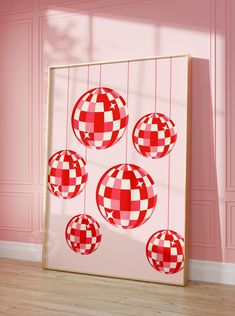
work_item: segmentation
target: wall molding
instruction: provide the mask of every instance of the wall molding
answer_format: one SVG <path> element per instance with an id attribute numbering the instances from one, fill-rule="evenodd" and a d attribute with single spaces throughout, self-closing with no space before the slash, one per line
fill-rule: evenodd
<path id="1" fill-rule="evenodd" d="M 13 231 L 24 232 L 29 232 L 29 233 L 33 231 L 33 214 L 31 211 L 33 208 L 33 204 L 32 193 L 18 192 L 0 192 L 0 197 L 10 197 L 8 198 L 16 197 L 25 197 L 27 200 L 28 210 L 27 208 L 28 220 L 28 225 L 24 227 L 20 226 L 8 225 L 3 225 L 1 222 L 0 229 L 1 230 Z"/>
<path id="2" fill-rule="evenodd" d="M 2 11 L 1 9 L 0 13 L 1 18 L 2 17 L 15 15 L 19 14 L 28 13 L 32 11 L 33 7 L 33 0 L 27 0 L 26 5 L 25 7 L 15 9 L 11 9 L 4 11 L 6 10 Z M 19 0 L 18 4 L 20 2 Z"/>
<path id="3" fill-rule="evenodd" d="M 215 224 L 215 220 L 213 214 L 214 211 L 216 207 L 215 205 L 215 201 L 213 200 L 197 200 L 193 199 L 195 200 L 191 200 L 191 209 L 192 207 L 192 206 L 207 207 L 208 209 L 208 214 L 209 218 L 208 222 L 209 240 L 205 240 L 201 241 L 202 240 L 191 240 L 191 242 L 190 246 L 193 247 L 213 248 L 215 247 L 215 236 L 214 232 Z"/>
<path id="4" fill-rule="evenodd" d="M 32 160 L 33 144 L 33 138 L 30 132 L 32 130 L 33 118 L 33 107 L 32 109 L 33 99 L 32 83 L 33 73 L 32 67 L 33 45 L 32 39 L 33 31 L 33 21 L 32 17 L 28 18 L 24 17 L 13 21 L 4 21 L 0 23 L 1 26 L 9 27 L 14 26 L 22 25 L 26 25 L 28 34 L 27 33 L 28 47 L 28 80 L 27 89 L 28 89 L 27 93 L 28 99 L 27 97 L 28 102 L 27 106 L 28 116 L 27 123 L 28 131 L 27 135 L 28 139 L 27 138 L 28 146 L 28 168 L 27 172 L 29 177 L 22 179 L 5 179 L 1 178 L 0 185 L 33 185 L 33 164 Z"/>
<path id="5" fill-rule="evenodd" d="M 225 217 L 226 231 L 226 248 L 229 249 L 235 250 L 235 242 L 232 237 L 233 228 L 232 226 L 233 220 L 232 222 L 233 212 L 235 215 L 233 208 L 235 208 L 235 201 L 226 201 Z"/>
<path id="6" fill-rule="evenodd" d="M 212 282 L 224 284 L 230 284 L 235 285 L 235 264 L 233 263 L 213 262 L 209 261 L 195 260 L 191 259 L 189 263 L 189 276 L 190 280 L 199 281 Z M 41 262 L 42 254 L 42 244 L 26 243 L 15 242 L 5 241 L 0 241 L 0 258 L 6 258 L 22 260 Z"/>

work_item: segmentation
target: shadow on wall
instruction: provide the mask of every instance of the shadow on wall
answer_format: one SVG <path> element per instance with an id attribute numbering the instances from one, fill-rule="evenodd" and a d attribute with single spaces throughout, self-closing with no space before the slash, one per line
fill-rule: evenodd
<path id="1" fill-rule="evenodd" d="M 209 260 L 222 261 L 222 240 L 219 205 L 215 151 L 215 143 L 216 143 L 213 124 L 214 118 L 212 106 L 212 95 L 210 87 L 210 76 L 209 61 L 205 59 L 193 58 L 192 61 L 192 128 L 191 137 L 192 141 L 191 148 L 191 179 L 192 184 L 191 189 L 191 210 L 190 214 L 191 218 L 190 223 L 191 258 Z M 202 188 L 201 184 L 205 184 L 206 188 L 210 186 L 210 202 L 213 201 L 213 206 L 209 205 Z M 194 250 L 197 254 L 196 258 L 194 255 Z M 198 253 L 201 256 L 198 258 Z"/>

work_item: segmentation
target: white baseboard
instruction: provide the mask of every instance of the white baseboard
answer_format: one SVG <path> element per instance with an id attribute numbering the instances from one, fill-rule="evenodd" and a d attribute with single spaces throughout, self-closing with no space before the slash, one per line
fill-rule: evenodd
<path id="1" fill-rule="evenodd" d="M 0 258 L 6 258 L 23 260 L 40 262 L 42 259 L 42 245 L 40 244 L 18 242 L 0 241 Z"/>
<path id="2" fill-rule="evenodd" d="M 195 280 L 202 281 L 219 283 L 224 284 L 230 284 L 235 285 L 235 264 L 233 263 L 216 262 L 197 260 L 190 260 L 189 272 L 189 276 L 190 280 Z"/>
<path id="3" fill-rule="evenodd" d="M 230 284 L 235 285 L 235 264 L 231 263 L 214 262 L 198 260 L 190 260 L 189 273 L 190 280 L 204 281 L 208 282 L 212 282 L 224 284 Z M 7 258 L 23 260 L 40 262 L 42 255 L 42 244 L 25 243 L 4 241 L 0 241 L 0 258 Z"/>

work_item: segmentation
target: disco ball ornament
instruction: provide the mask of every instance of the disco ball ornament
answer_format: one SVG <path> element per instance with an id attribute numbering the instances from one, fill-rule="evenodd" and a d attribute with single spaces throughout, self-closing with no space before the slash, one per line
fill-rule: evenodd
<path id="1" fill-rule="evenodd" d="M 164 274 L 174 274 L 182 270 L 184 266 L 184 239 L 181 235 L 176 232 L 172 230 L 161 230 L 154 233 L 149 239 L 146 246 L 146 255 L 149 262 L 153 268 L 160 272 Z"/>
<path id="2" fill-rule="evenodd" d="M 160 113 L 151 113 L 142 117 L 136 124 L 133 130 L 132 138 L 135 149 L 142 155 L 145 157 L 155 159 L 163 157 L 170 153 L 175 145 L 177 138 L 177 134 L 175 130 L 175 125 L 173 121 L 165 115 Z"/>
<path id="3" fill-rule="evenodd" d="M 143 224 L 151 217 L 157 202 L 157 197 L 156 188 L 153 180 L 147 172 L 138 166 L 133 164 L 119 164 L 106 171 L 99 181 L 96 192 L 96 199 L 99 210 L 104 219 L 109 223 L 115 226 L 125 229 L 131 229 L 139 226 Z"/>
<path id="4" fill-rule="evenodd" d="M 73 251 L 82 255 L 88 255 L 92 253 L 99 247 L 102 237 L 100 230 L 100 225 L 92 216 L 84 214 L 79 214 L 70 219 L 66 227 L 65 234 L 65 238 L 68 245 Z"/>
<path id="5" fill-rule="evenodd" d="M 61 150 L 52 155 L 49 160 L 48 165 L 49 170 L 48 175 L 48 188 L 51 193 L 55 196 L 59 198 L 65 199 L 69 199 L 73 198 L 82 192 L 86 184 L 88 176 L 86 169 L 86 163 L 84 159 L 77 153 L 71 150 Z"/>
<path id="6" fill-rule="evenodd" d="M 99 149 L 104 149 L 113 145 L 119 141 L 123 135 L 127 126 L 129 117 L 126 103 L 122 96 L 115 91 L 109 88 L 99 87 L 101 88 L 93 88 L 82 95 L 75 104 L 72 114 L 72 125 L 73 131 L 78 140 L 84 145 L 90 148 Z"/>

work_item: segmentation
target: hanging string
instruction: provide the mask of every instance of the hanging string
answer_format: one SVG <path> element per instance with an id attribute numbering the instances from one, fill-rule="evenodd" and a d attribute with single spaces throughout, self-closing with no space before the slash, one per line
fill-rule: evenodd
<path id="1" fill-rule="evenodd" d="M 84 207 L 83 211 L 84 215 L 86 211 L 86 192 L 87 194 L 86 189 L 87 184 L 85 184 L 84 193 Z M 85 149 L 85 161 L 87 164 L 87 146 Z"/>
<path id="2" fill-rule="evenodd" d="M 129 84 L 130 68 L 130 63 L 128 60 L 127 65 L 127 81 L 126 96 L 126 101 L 128 107 L 129 104 Z M 126 128 L 126 155 L 125 160 L 127 164 L 128 152 L 128 125 Z"/>
<path id="3" fill-rule="evenodd" d="M 154 91 L 154 113 L 158 112 L 157 111 L 157 61 L 159 60 L 155 59 L 155 64 L 154 79 L 155 84 Z"/>
<path id="4" fill-rule="evenodd" d="M 102 64 L 100 64 L 99 71 L 99 87 L 101 87 L 101 82 L 102 68 Z"/>
<path id="5" fill-rule="evenodd" d="M 169 229 L 169 225 L 170 211 L 170 197 L 171 177 L 171 168 L 170 170 L 171 164 L 171 155 L 169 152 L 168 157 L 168 199 L 167 216 L 167 229 Z M 169 118 L 171 118 L 171 114 L 172 98 L 172 56 L 170 59 L 170 89 L 169 94 L 170 92 L 169 101 Z"/>
<path id="6" fill-rule="evenodd" d="M 89 86 L 90 74 L 90 69 L 88 64 L 87 71 L 87 91 L 89 90 Z M 87 184 L 86 183 L 84 190 L 84 207 L 83 212 L 85 215 L 86 209 L 86 188 Z M 85 161 L 87 164 L 88 151 L 86 145 L 85 148 Z"/>
<path id="7" fill-rule="evenodd" d="M 68 148 L 68 118 L 69 114 L 68 116 L 69 108 L 69 98 L 70 82 L 70 69 L 68 66 L 67 81 L 67 99 L 66 114 L 66 151 Z"/>

